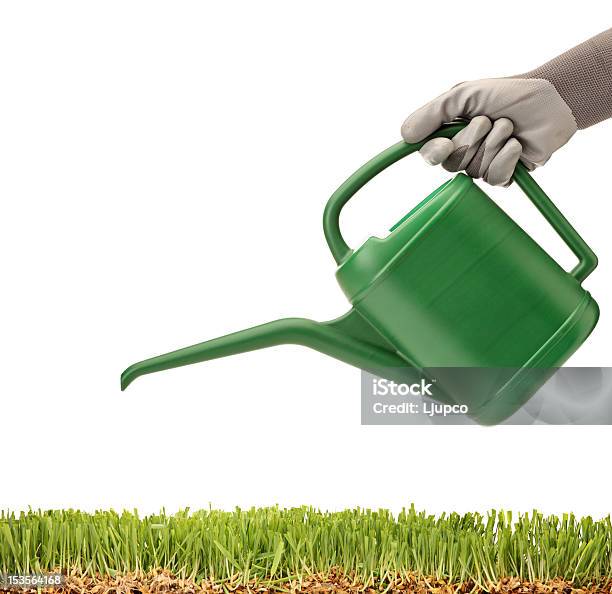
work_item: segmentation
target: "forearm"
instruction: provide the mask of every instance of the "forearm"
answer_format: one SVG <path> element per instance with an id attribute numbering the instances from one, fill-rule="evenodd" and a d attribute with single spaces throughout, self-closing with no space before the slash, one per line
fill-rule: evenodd
<path id="1" fill-rule="evenodd" d="M 612 117 L 612 28 L 611 28 L 567 51 L 536 69 L 524 74 L 520 78 L 541 79 L 548 80 L 553 85 L 572 111 L 580 130 Z"/>

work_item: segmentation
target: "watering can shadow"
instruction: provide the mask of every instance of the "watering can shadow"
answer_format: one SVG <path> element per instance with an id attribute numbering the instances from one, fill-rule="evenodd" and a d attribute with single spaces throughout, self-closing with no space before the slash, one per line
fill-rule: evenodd
<path id="1" fill-rule="evenodd" d="M 353 251 L 343 239 L 339 226 L 340 210 L 361 187 L 396 161 L 420 149 L 431 137 L 453 137 L 465 123 L 447 124 L 423 142 L 412 144 L 399 142 L 369 161 L 344 182 L 329 199 L 323 217 L 325 237 L 338 266 L 336 278 L 353 307 L 347 314 L 326 323 L 300 318 L 285 318 L 135 363 L 123 372 L 120 385 L 124 390 L 137 376 L 282 344 L 303 345 L 367 371 L 397 381 L 409 381 L 428 368 L 435 368 L 440 376 L 437 400 L 469 405 L 471 417 L 483 424 L 496 424 L 516 412 L 586 339 L 598 320 L 598 306 L 581 284 L 597 265 L 597 257 L 519 162 L 513 179 L 579 259 L 577 266 L 567 273 L 469 177 L 461 173 L 440 186 L 391 228 L 387 238 L 370 237 L 361 247 Z M 449 374 L 445 383 L 443 368 L 496 369 L 499 373 L 487 374 L 486 386 L 457 380 L 456 373 Z"/>

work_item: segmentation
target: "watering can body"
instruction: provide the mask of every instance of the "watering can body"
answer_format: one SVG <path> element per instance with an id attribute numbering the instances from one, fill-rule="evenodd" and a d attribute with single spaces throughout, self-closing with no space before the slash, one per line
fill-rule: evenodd
<path id="1" fill-rule="evenodd" d="M 367 163 L 338 188 L 328 202 L 324 214 L 324 232 L 338 266 L 337 280 L 353 307 L 346 315 L 325 324 L 300 318 L 279 320 L 136 363 L 122 374 L 122 389 L 139 375 L 284 343 L 302 344 L 366 370 L 399 381 L 412 379 L 416 371 L 434 369 L 438 386 L 436 397 L 443 401 L 467 405 L 471 416 L 482 424 L 498 423 L 518 410 L 590 334 L 598 319 L 598 306 L 580 284 L 598 263 L 594 254 L 519 163 L 513 178 L 577 256 L 580 263 L 570 272 L 565 271 L 467 176 L 461 173 L 441 186 L 396 224 L 385 238 L 370 237 L 358 250 L 350 250 L 339 230 L 339 219 L 342 208 L 363 185 L 394 162 L 419 149 L 422 144 L 397 143 Z M 488 373 L 470 375 L 468 381 L 457 380 L 456 369 L 488 369 Z M 442 127 L 434 136 L 453 136 L 463 124 Z"/>
<path id="2" fill-rule="evenodd" d="M 445 401 L 468 405 L 470 414 L 481 423 L 497 423 L 516 411 L 580 345 L 591 332 L 598 318 L 597 305 L 575 276 L 565 271 L 467 176 L 459 174 L 434 192 L 397 224 L 386 238 L 371 238 L 340 264 L 336 277 L 356 311 L 373 326 L 409 365 L 435 375 L 438 396 L 443 391 Z M 456 368 L 469 368 L 472 372 L 458 373 Z M 467 383 L 457 378 L 470 378 Z"/>

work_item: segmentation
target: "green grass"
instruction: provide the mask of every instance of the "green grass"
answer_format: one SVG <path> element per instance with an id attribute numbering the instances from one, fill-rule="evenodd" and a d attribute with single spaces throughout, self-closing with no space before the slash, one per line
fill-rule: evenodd
<path id="1" fill-rule="evenodd" d="M 599 521 L 567 515 L 545 517 L 538 512 L 513 518 L 510 513 L 494 511 L 485 516 L 475 513 L 432 516 L 409 509 L 396 516 L 387 511 L 353 510 L 325 513 L 307 507 L 292 509 L 266 508 L 226 512 L 213 510 L 141 517 L 136 513 L 102 511 L 91 514 L 74 511 L 29 512 L 20 514 L 0 513 L 0 573 L 42 572 L 54 569 L 71 570 L 90 575 L 120 573 L 164 568 L 181 577 L 237 584 L 257 580 L 266 582 L 290 579 L 339 568 L 367 584 L 408 575 L 430 576 L 456 583 L 471 580 L 482 587 L 503 577 L 515 576 L 531 581 L 561 578 L 582 585 L 612 577 L 612 525 L 609 517 Z"/>

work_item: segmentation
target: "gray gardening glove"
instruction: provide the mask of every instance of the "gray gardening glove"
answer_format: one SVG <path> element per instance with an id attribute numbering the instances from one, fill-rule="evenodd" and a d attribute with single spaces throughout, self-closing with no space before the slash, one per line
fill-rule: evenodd
<path id="1" fill-rule="evenodd" d="M 441 164 L 449 171 L 465 170 L 471 177 L 480 178 L 493 185 L 508 185 L 519 158 L 530 170 L 545 164 L 553 153 L 567 142 L 576 131 L 612 117 L 612 28 L 528 73 L 508 78 L 488 79 L 461 83 L 419 109 L 406 119 L 402 127 L 402 135 L 405 141 L 411 143 L 418 142 L 435 131 L 444 123 L 459 118 L 471 120 L 453 139 L 437 138 L 425 143 L 420 152 L 427 162 L 434 165 Z"/>

